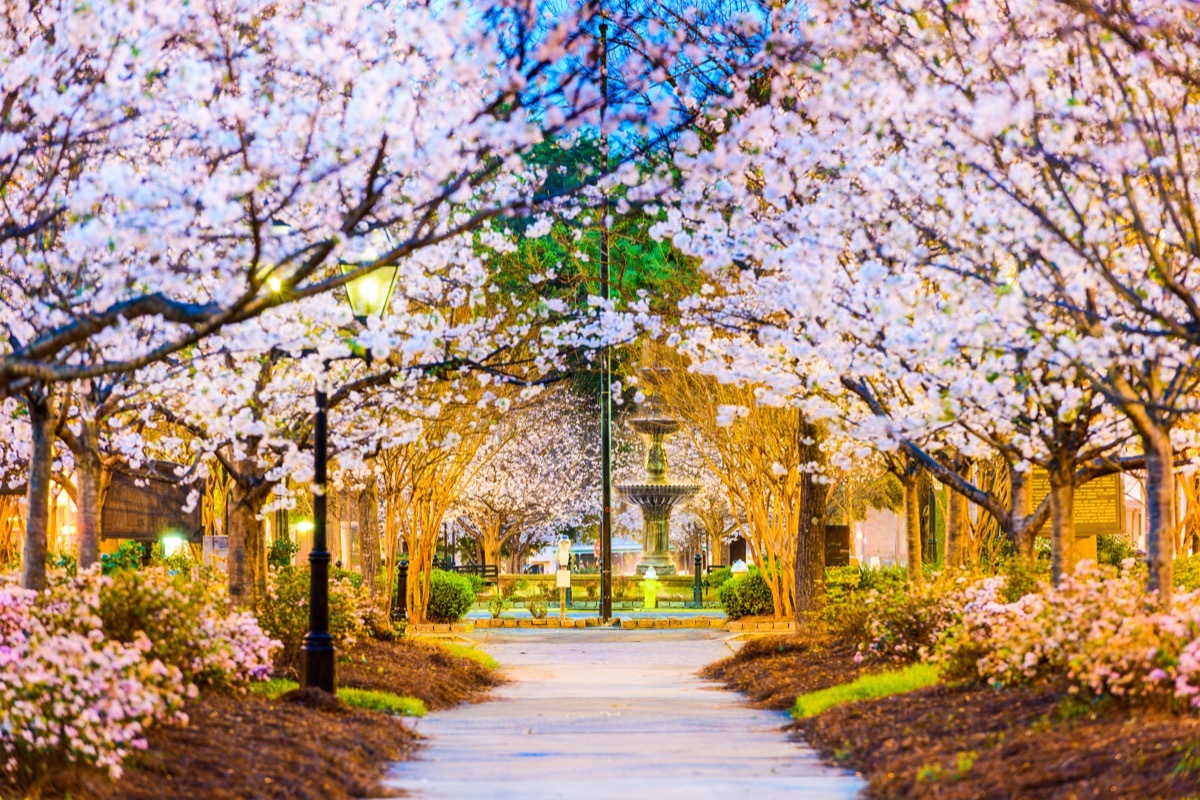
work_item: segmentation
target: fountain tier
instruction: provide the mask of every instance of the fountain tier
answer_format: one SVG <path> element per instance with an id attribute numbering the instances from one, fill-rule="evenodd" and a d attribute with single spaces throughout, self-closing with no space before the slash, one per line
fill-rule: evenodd
<path id="1" fill-rule="evenodd" d="M 669 483 L 667 479 L 667 462 L 664 444 L 665 437 L 679 429 L 679 422 L 667 417 L 655 416 L 631 419 L 629 425 L 647 438 L 646 477 L 645 482 L 616 484 L 615 488 L 620 496 L 642 508 L 644 533 L 643 558 L 637 567 L 638 574 L 643 575 L 651 566 L 659 576 L 675 575 L 675 567 L 670 555 L 669 524 L 671 512 L 676 504 L 695 495 L 700 490 L 698 485 Z"/>

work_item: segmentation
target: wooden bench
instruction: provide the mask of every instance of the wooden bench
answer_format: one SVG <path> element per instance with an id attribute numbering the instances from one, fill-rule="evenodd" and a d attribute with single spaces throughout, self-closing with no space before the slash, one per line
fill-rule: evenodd
<path id="1" fill-rule="evenodd" d="M 486 583 L 493 583 L 497 582 L 499 574 L 498 569 L 498 565 L 492 564 L 467 564 L 465 565 L 455 565 L 453 568 L 455 572 L 462 574 L 470 574 L 477 575 L 483 578 Z"/>

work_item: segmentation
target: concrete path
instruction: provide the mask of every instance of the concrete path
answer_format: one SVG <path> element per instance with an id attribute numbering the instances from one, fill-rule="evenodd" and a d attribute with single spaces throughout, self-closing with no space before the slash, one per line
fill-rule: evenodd
<path id="1" fill-rule="evenodd" d="M 802 798 L 806 800 L 843 800 L 856 797 L 863 784 L 855 775 L 824 765 L 814 752 L 789 740 L 780 727 L 787 721 L 783 714 L 746 708 L 740 695 L 720 690 L 694 675 L 701 667 L 729 654 L 724 631 L 660 631 L 501 629 L 476 635 L 499 661 L 511 682 L 498 690 L 493 701 L 430 714 L 416 728 L 431 739 L 415 760 L 394 765 L 387 783 L 415 797 L 507 800 L 616 798 L 670 800 Z"/>

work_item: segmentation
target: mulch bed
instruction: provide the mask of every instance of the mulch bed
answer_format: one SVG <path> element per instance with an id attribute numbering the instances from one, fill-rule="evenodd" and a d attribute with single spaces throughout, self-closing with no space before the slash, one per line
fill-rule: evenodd
<path id="1" fill-rule="evenodd" d="M 734 656 L 712 664 L 701 673 L 703 677 L 717 681 L 748 696 L 755 707 L 783 710 L 790 708 L 798 695 L 851 681 L 868 667 L 854 662 L 855 647 L 848 642 L 816 634 L 802 634 L 788 637 L 767 637 L 749 640 Z"/>
<path id="2" fill-rule="evenodd" d="M 187 707 L 190 723 L 186 727 L 160 726 L 148 732 L 149 750 L 128 762 L 123 778 L 115 782 L 95 771 L 67 776 L 57 783 L 57 794 L 101 800 L 152 800 L 184 799 L 234 800 L 253 799 L 340 800 L 382 796 L 378 783 L 386 763 L 406 758 L 416 746 L 417 736 L 400 720 L 386 714 L 350 709 L 325 696 L 324 702 L 298 692 L 275 701 L 248 694 L 208 693 Z"/>
<path id="3" fill-rule="evenodd" d="M 1115 707 L 1094 710 L 1066 720 L 1062 695 L 1032 690 L 933 687 L 912 693 L 836 707 L 815 718 L 795 723 L 796 730 L 818 750 L 860 771 L 869 782 L 870 798 L 975 798 L 1001 800 L 1012 798 L 1051 798 L 1069 800 L 1088 798 L 1188 798 L 1200 794 L 1200 721 L 1193 716 Z M 1078 710 L 1081 706 L 1070 702 L 1065 708 Z"/>
<path id="4" fill-rule="evenodd" d="M 95 770 L 74 770 L 58 774 L 41 789 L 41 796 L 126 800 L 336 800 L 389 796 L 379 784 L 388 763 L 409 758 L 421 739 L 402 720 L 383 713 L 353 709 L 316 690 L 297 690 L 274 701 L 249 693 L 207 692 L 186 707 L 190 720 L 186 727 L 156 726 L 148 732 L 149 749 L 126 762 L 125 774 L 116 783 Z M 431 711 L 481 699 L 501 679 L 478 663 L 429 644 L 407 640 L 387 642 L 365 639 L 338 660 L 338 685 L 387 691 L 420 698 Z M 0 797 L 8 796 L 0 783 Z"/>
<path id="5" fill-rule="evenodd" d="M 453 655 L 443 648 L 419 641 L 382 642 L 372 639 L 363 639 L 339 659 L 337 677 L 339 685 L 359 688 L 381 690 L 421 699 L 431 711 L 452 707 L 461 703 L 478 701 L 491 689 L 503 681 L 498 675 L 474 661 Z"/>
<path id="6" fill-rule="evenodd" d="M 867 797 L 887 800 L 926 798 L 1004 800 L 1015 798 L 1067 800 L 1134 797 L 1140 800 L 1200 797 L 1200 718 L 1110 704 L 1093 706 L 1055 692 L 938 686 L 902 695 L 837 706 L 814 718 L 793 723 L 794 733 L 832 760 L 858 771 L 868 782 Z M 706 675 L 746 694 L 755 706 L 787 709 L 797 695 L 852 680 L 868 666 L 853 664 L 853 647 L 834 639 L 793 637 L 761 639 L 748 644 L 735 656 L 708 667 Z"/>

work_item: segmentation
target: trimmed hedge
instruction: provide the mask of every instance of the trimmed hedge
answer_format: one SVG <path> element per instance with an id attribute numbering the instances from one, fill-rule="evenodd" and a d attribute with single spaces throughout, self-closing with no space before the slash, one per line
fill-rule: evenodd
<path id="1" fill-rule="evenodd" d="M 437 569 L 431 572 L 429 598 L 426 616 L 431 622 L 458 622 L 473 606 L 476 594 L 472 582 L 468 576 Z"/>
<path id="2" fill-rule="evenodd" d="M 774 614 L 774 604 L 770 590 L 759 569 L 751 566 L 749 573 L 731 578 L 723 583 L 718 591 L 718 601 L 730 619 L 737 619 L 747 616 L 762 616 Z"/>

